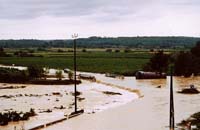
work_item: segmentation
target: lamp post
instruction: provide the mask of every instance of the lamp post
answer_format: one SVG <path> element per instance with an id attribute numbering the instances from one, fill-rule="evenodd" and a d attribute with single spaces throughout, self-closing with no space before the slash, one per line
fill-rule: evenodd
<path id="1" fill-rule="evenodd" d="M 74 111 L 76 114 L 77 110 L 77 94 L 76 81 L 76 72 L 77 68 L 76 63 L 76 39 L 78 36 L 78 34 L 73 34 L 72 37 L 74 40 L 74 91 L 75 95 L 74 93 L 75 107 L 75 111 Z"/>
<path id="2" fill-rule="evenodd" d="M 171 67 L 170 82 L 170 121 L 169 119 L 170 123 L 170 130 L 174 130 L 174 121 L 175 123 L 174 118 L 174 105 L 173 90 L 173 68 Z"/>

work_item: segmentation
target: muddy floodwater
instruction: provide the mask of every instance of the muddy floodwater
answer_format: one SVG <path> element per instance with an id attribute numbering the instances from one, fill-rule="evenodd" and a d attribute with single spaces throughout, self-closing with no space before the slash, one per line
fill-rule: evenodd
<path id="1" fill-rule="evenodd" d="M 135 103 L 131 103 L 137 107 L 142 110 L 137 111 L 137 115 L 141 115 L 149 121 L 150 122 L 146 123 L 144 118 L 144 122 L 139 123 L 140 125 L 136 128 L 142 130 L 143 130 L 142 127 L 143 123 L 147 124 L 149 130 L 162 130 L 166 129 L 167 130 L 169 125 L 169 89 L 170 77 L 167 77 L 167 79 L 163 79 L 143 80 L 136 80 L 135 77 L 127 77 L 123 80 L 111 79 L 110 77 L 109 79 L 104 77 L 104 76 L 99 75 L 100 79 L 105 81 L 108 82 L 130 88 L 139 89 L 142 94 L 144 97 L 138 100 L 139 103 L 143 104 L 142 107 L 138 105 Z M 174 93 L 175 115 L 175 124 L 179 123 L 184 119 L 186 119 L 192 114 L 200 111 L 200 94 L 182 94 L 176 92 L 179 91 L 186 87 L 189 87 L 189 85 L 193 84 L 196 88 L 200 90 L 200 77 L 192 77 L 188 78 L 180 77 L 173 77 L 174 81 Z M 130 119 L 135 117 L 128 117 Z M 158 88 L 159 85 L 162 88 Z M 131 115 L 134 116 L 134 114 Z"/>
<path id="2" fill-rule="evenodd" d="M 136 80 L 135 77 L 125 77 L 124 79 L 110 78 L 107 77 L 103 74 L 97 74 L 89 73 L 90 75 L 94 75 L 98 81 L 102 81 L 111 84 L 133 89 L 139 89 L 141 93 L 144 97 L 139 99 L 137 94 L 122 89 L 104 85 L 103 84 L 85 81 L 84 80 L 82 84 L 78 85 L 78 89 L 81 93 L 78 97 L 78 108 L 85 108 L 85 114 L 94 114 L 103 111 L 112 107 L 116 107 L 126 105 L 131 101 L 133 105 L 135 100 L 139 100 L 139 102 L 144 104 L 140 111 L 143 116 L 151 121 L 149 125 L 149 130 L 159 130 L 168 129 L 169 115 L 169 77 L 166 79 L 144 80 Z M 18 86 L 16 88 L 8 89 L 0 89 L 0 112 L 11 111 L 28 111 L 33 107 L 38 115 L 38 116 L 30 118 L 30 121 L 16 122 L 10 123 L 6 126 L 0 126 L 0 130 L 13 130 L 16 125 L 18 130 L 23 127 L 28 129 L 35 124 L 53 120 L 64 116 L 64 114 L 68 114 L 74 110 L 73 101 L 74 103 L 73 91 L 74 89 L 72 84 L 67 86 L 63 85 L 24 85 L 26 87 L 19 87 L 23 85 L 18 84 L 5 84 L 1 83 L 0 87 Z M 188 118 L 192 114 L 196 112 L 200 111 L 200 94 L 192 95 L 188 95 L 177 93 L 177 91 L 192 84 L 200 90 L 200 77 L 182 78 L 184 77 L 174 77 L 174 88 L 175 110 L 175 120 L 177 124 L 182 120 Z M 109 95 L 104 92 L 116 92 L 116 95 Z M 145 117 L 145 114 L 148 115 L 149 112 L 151 116 Z M 138 130 L 143 130 L 142 128 L 138 127 Z M 47 112 L 47 110 L 51 110 L 53 112 Z M 160 89 L 156 87 L 161 86 Z M 136 102 L 136 108 L 138 109 Z M 146 109 L 143 111 L 143 107 Z M 137 118 L 136 116 L 131 118 Z M 59 129 L 59 126 L 56 128 Z"/>

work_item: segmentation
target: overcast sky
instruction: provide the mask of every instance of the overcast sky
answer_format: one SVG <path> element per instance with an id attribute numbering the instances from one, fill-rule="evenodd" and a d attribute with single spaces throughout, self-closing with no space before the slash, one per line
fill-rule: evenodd
<path id="1" fill-rule="evenodd" d="M 193 36 L 200 37 L 200 0 L 0 0 L 0 39 L 61 39 L 71 38 L 71 34 L 78 33 L 79 37 L 102 36 L 112 37 L 125 36 Z"/>

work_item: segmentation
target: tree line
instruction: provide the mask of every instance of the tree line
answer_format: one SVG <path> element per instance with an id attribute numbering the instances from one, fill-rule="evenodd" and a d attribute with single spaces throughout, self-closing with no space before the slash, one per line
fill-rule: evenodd
<path id="1" fill-rule="evenodd" d="M 185 52 L 186 51 L 181 51 L 177 53 L 170 54 L 166 54 L 161 50 L 157 52 L 143 68 L 143 70 L 148 71 L 153 71 L 159 73 L 163 73 L 163 72 L 167 73 L 169 70 L 169 66 L 173 66 L 174 70 L 174 75 L 179 76 L 183 76 L 188 77 L 192 75 L 197 76 L 195 75 L 200 75 L 200 41 L 197 41 L 195 46 L 189 51 Z"/>
<path id="2" fill-rule="evenodd" d="M 85 38 L 81 38 L 77 39 L 77 45 L 78 47 L 89 48 L 111 48 L 115 47 L 118 48 L 122 47 L 135 48 L 185 48 L 190 48 L 194 46 L 196 42 L 200 40 L 200 38 L 190 37 L 119 37 L 115 38 L 109 37 L 97 37 L 93 37 Z M 58 48 L 69 47 L 73 47 L 73 40 L 69 39 L 63 40 L 38 40 L 32 39 L 26 40 L 28 39 L 24 39 L 20 40 L 0 40 L 0 47 L 7 48 L 45 48 L 54 47 Z"/>

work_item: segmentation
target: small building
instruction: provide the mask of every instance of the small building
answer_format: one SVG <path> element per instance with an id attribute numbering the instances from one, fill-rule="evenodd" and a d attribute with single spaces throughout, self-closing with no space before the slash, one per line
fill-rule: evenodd
<path id="1" fill-rule="evenodd" d="M 150 72 L 138 71 L 138 73 L 137 71 L 135 75 L 136 79 L 159 79 L 166 78 L 167 74 L 166 76 L 166 73 L 162 73 L 162 74 L 155 72 Z"/>

